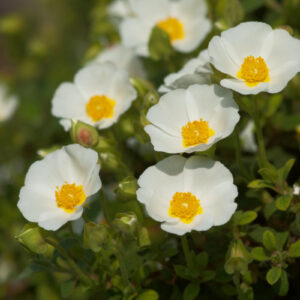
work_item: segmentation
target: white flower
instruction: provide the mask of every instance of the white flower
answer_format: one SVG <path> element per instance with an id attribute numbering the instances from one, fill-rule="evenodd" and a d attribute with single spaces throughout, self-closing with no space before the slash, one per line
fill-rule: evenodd
<path id="1" fill-rule="evenodd" d="M 201 151 L 205 151 L 218 141 L 230 135 L 239 119 L 238 107 L 232 96 L 232 92 L 217 85 L 192 85 L 186 90 L 180 89 L 172 91 L 162 96 L 157 104 L 151 107 L 147 114 L 147 119 L 153 124 L 145 126 L 145 130 L 149 135 L 155 150 L 170 153 L 175 153 Z"/>
<path id="2" fill-rule="evenodd" d="M 128 72 L 130 77 L 138 77 L 145 78 L 146 76 L 141 60 L 136 56 L 132 48 L 128 48 L 122 45 L 115 45 L 108 48 L 101 52 L 91 63 L 97 63 L 110 62 L 116 65 L 120 69 L 124 69 Z"/>
<path id="3" fill-rule="evenodd" d="M 132 102 L 136 97 L 137 94 L 130 82 L 127 71 L 119 69 L 111 63 L 108 62 L 100 64 L 96 63 L 79 70 L 75 76 L 74 83 L 63 83 L 58 87 L 52 100 L 52 114 L 57 117 L 63 118 L 61 123 L 65 128 L 65 130 L 69 130 L 71 126 L 71 119 L 79 120 L 102 129 L 110 126 L 118 121 L 119 116 L 129 109 Z"/>
<path id="4" fill-rule="evenodd" d="M 130 5 L 129 0 L 115 0 L 109 5 L 108 10 L 108 14 L 113 17 L 122 18 L 128 17 L 132 15 L 133 13 Z"/>
<path id="5" fill-rule="evenodd" d="M 159 27 L 169 34 L 171 42 L 174 48 L 181 52 L 189 52 L 195 49 L 206 36 L 211 28 L 211 23 L 206 17 L 207 8 L 204 0 L 181 0 L 177 1 L 165 0 L 132 0 L 132 6 L 135 16 L 125 19 L 121 25 L 120 31 L 124 45 L 128 47 L 134 47 L 139 55 L 145 56 L 149 56 L 148 47 L 149 39 L 152 31 L 155 26 Z"/>
<path id="6" fill-rule="evenodd" d="M 188 87 L 188 86 L 196 83 L 201 84 L 210 84 L 211 80 L 210 75 L 213 73 L 210 65 L 210 61 L 207 49 L 200 52 L 198 57 L 190 60 L 185 64 L 183 68 L 178 71 L 179 72 L 169 74 L 164 80 L 164 84 L 160 86 L 158 92 L 165 93 L 175 89 Z"/>
<path id="7" fill-rule="evenodd" d="M 18 104 L 18 100 L 16 96 L 10 95 L 8 95 L 7 87 L 0 83 L 0 122 L 6 121 L 7 120 L 11 118 L 16 109 Z"/>
<path id="8" fill-rule="evenodd" d="M 224 73 L 230 75 L 233 79 L 222 79 L 221 85 L 236 91 L 242 94 L 257 94 L 264 91 L 271 93 L 276 93 L 280 91 L 287 85 L 288 81 L 294 77 L 296 73 L 300 71 L 300 41 L 292 37 L 286 30 L 280 29 L 273 30 L 268 24 L 257 22 L 246 22 L 223 32 L 220 37 L 214 37 L 210 42 L 208 47 L 209 55 L 215 68 Z"/>
<path id="9" fill-rule="evenodd" d="M 294 184 L 293 187 L 293 194 L 296 195 L 300 195 L 300 186 L 298 184 Z"/>
<path id="10" fill-rule="evenodd" d="M 252 153 L 256 153 L 258 149 L 258 147 L 255 140 L 254 132 L 255 126 L 253 120 L 250 120 L 240 134 L 240 138 L 242 143 L 242 148 L 246 151 Z"/>
<path id="11" fill-rule="evenodd" d="M 21 212 L 26 219 L 31 222 L 36 222 L 45 229 L 50 230 L 56 230 L 69 221 L 77 219 L 81 217 L 83 210 L 82 206 L 88 197 L 96 193 L 101 187 L 101 181 L 99 175 L 100 165 L 97 164 L 98 158 L 98 154 L 93 150 L 85 148 L 76 144 L 66 146 L 47 155 L 43 160 L 35 162 L 29 169 L 25 179 L 25 185 L 20 191 L 18 207 Z"/>
<path id="12" fill-rule="evenodd" d="M 209 229 L 213 226 L 225 224 L 229 220 L 236 209 L 237 205 L 234 201 L 238 194 L 236 186 L 233 183 L 233 177 L 229 170 L 221 163 L 207 158 L 197 156 L 193 156 L 187 159 L 181 156 L 176 155 L 167 158 L 152 166 L 145 170 L 138 180 L 138 184 L 140 187 L 137 191 L 137 197 L 138 201 L 144 204 L 150 217 L 159 222 L 163 222 L 160 227 L 165 231 L 179 235 L 182 235 L 193 230 L 203 231 Z"/>

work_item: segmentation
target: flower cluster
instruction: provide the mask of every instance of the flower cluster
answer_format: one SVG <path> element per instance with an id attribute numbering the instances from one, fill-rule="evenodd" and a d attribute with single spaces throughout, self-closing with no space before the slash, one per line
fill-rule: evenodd
<path id="1" fill-rule="evenodd" d="M 240 118 L 232 90 L 241 94 L 255 94 L 265 91 L 272 93 L 280 92 L 295 74 L 300 71 L 300 41 L 292 37 L 283 29 L 273 30 L 268 24 L 257 22 L 246 22 L 225 31 L 211 39 L 206 50 L 201 45 L 210 32 L 212 25 L 207 16 L 205 0 L 134 0 L 114 3 L 108 11 L 119 18 L 118 25 L 122 43 L 110 46 L 76 73 L 73 82 L 62 83 L 57 89 L 52 100 L 52 114 L 60 119 L 60 123 L 68 132 L 78 121 L 101 130 L 114 126 L 140 95 L 134 85 L 133 77 L 148 80 L 140 56 L 150 57 L 149 47 L 153 32 L 158 29 L 166 35 L 173 50 L 182 53 L 189 53 L 197 49 L 202 49 L 197 57 L 190 60 L 177 72 L 168 75 L 159 89 L 161 96 L 156 104 L 149 106 L 146 115 L 147 123 L 144 129 L 149 136 L 155 151 L 174 154 L 157 162 L 157 164 L 146 169 L 138 179 L 137 200 L 145 206 L 147 215 L 161 223 L 162 230 L 178 235 L 182 235 L 193 230 L 202 231 L 229 221 L 238 206 L 234 201 L 238 194 L 232 174 L 223 164 L 208 157 L 207 153 L 216 143 L 232 134 Z M 87 149 L 80 145 L 73 144 L 48 154 L 43 160 L 33 164 L 28 171 L 24 186 L 21 190 L 18 206 L 25 218 L 48 230 L 56 230 L 68 221 L 80 218 L 88 197 L 96 193 L 102 186 L 99 175 L 98 150 Z M 243 139 L 250 135 L 251 142 L 245 142 L 245 148 L 253 152 L 258 151 L 252 135 L 253 121 L 241 135 Z M 221 71 L 223 78 L 215 84 L 215 70 Z"/>

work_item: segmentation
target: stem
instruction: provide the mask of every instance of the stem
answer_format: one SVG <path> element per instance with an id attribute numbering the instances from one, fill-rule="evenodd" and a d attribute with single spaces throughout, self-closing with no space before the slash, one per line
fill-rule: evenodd
<path id="1" fill-rule="evenodd" d="M 82 282 L 83 282 L 88 285 L 94 285 L 94 283 L 92 279 L 90 278 L 85 274 L 84 274 L 75 262 L 69 255 L 58 243 L 51 239 L 48 239 L 47 237 L 46 242 L 48 243 L 57 249 L 65 258 L 69 265 L 78 276 Z"/>
<path id="2" fill-rule="evenodd" d="M 239 128 L 237 125 L 235 132 L 234 133 L 235 137 L 236 147 L 235 151 L 237 164 L 239 169 L 244 177 L 248 178 L 249 174 L 244 165 L 241 158 L 241 147 L 239 133 L 240 133 Z"/>
<path id="3" fill-rule="evenodd" d="M 254 107 L 253 116 L 255 124 L 255 130 L 258 143 L 259 151 L 259 165 L 261 168 L 267 165 L 269 163 L 268 162 L 265 149 L 264 142 L 263 134 L 260 122 L 260 116 L 258 106 L 258 97 L 254 97 Z"/>
<path id="4" fill-rule="evenodd" d="M 240 273 L 238 272 L 236 272 L 233 277 L 234 284 L 235 284 L 238 297 L 239 300 L 242 299 L 241 295 L 242 297 L 240 286 Z"/>
<path id="5" fill-rule="evenodd" d="M 188 242 L 186 235 L 183 235 L 181 238 L 182 246 L 184 253 L 187 265 L 189 267 L 193 265 L 191 258 Z"/>

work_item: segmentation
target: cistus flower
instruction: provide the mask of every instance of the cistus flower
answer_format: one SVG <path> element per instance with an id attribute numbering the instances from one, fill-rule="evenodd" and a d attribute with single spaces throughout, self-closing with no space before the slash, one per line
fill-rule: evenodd
<path id="1" fill-rule="evenodd" d="M 187 90 L 181 89 L 172 91 L 162 96 L 157 104 L 151 107 L 148 112 L 146 117 L 152 124 L 145 126 L 145 130 L 149 135 L 155 150 L 170 153 L 180 153 L 185 152 L 189 153 L 197 151 L 205 151 L 218 141 L 230 135 L 239 119 L 238 107 L 233 98 L 232 92 L 217 85 L 191 85 Z"/>
<path id="2" fill-rule="evenodd" d="M 116 122 L 123 113 L 128 110 L 132 102 L 137 96 L 136 91 L 130 82 L 127 71 L 118 68 L 110 62 L 98 63 L 92 64 L 78 71 L 74 79 L 74 83 L 63 83 L 58 87 L 52 100 L 52 114 L 57 117 L 62 118 L 60 122 L 67 131 L 71 128 L 71 119 L 78 120 L 96 127 L 102 129 L 109 127 Z"/>
<path id="3" fill-rule="evenodd" d="M 149 56 L 148 44 L 153 27 L 158 26 L 169 35 L 171 43 L 175 49 L 181 52 L 189 52 L 195 49 L 207 35 L 211 28 L 211 24 L 208 18 L 206 18 L 207 8 L 204 0 L 181 0 L 177 1 L 165 0 L 131 0 L 132 8 L 134 12 L 134 17 L 126 18 L 121 24 L 120 29 L 122 40 L 125 46 L 134 48 L 139 55 L 145 56 Z"/>
<path id="4" fill-rule="evenodd" d="M 278 29 L 274 30 L 267 24 L 259 22 L 246 22 L 238 25 L 221 33 L 221 37 L 215 36 L 209 43 L 208 50 L 211 61 L 215 68 L 233 78 L 222 79 L 220 84 L 224 87 L 234 90 L 241 94 L 257 94 L 264 91 L 271 93 L 276 93 L 281 91 L 287 84 L 300 70 L 300 40 L 292 37 L 286 30 Z"/>
<path id="5" fill-rule="evenodd" d="M 11 118 L 14 113 L 16 109 L 18 104 L 18 100 L 16 96 L 10 95 L 8 93 L 6 86 L 1 83 L 0 84 L 0 122 L 3 122 Z"/>
<path id="6" fill-rule="evenodd" d="M 142 63 L 133 50 L 122 45 L 117 44 L 107 48 L 102 51 L 91 63 L 97 62 L 99 63 L 110 62 L 116 65 L 119 69 L 124 69 L 128 72 L 130 77 L 138 77 L 145 78 L 146 76 Z"/>
<path id="7" fill-rule="evenodd" d="M 168 92 L 174 89 L 179 88 L 185 88 L 187 83 L 190 85 L 197 83 L 202 84 L 210 84 L 211 80 L 210 76 L 213 72 L 210 63 L 210 59 L 208 55 L 208 51 L 207 49 L 200 52 L 199 56 L 188 61 L 181 70 L 177 71 L 179 72 L 169 74 L 164 80 L 164 84 L 160 87 L 158 91 L 162 93 Z"/>
<path id="8" fill-rule="evenodd" d="M 244 150 L 251 153 L 255 153 L 258 151 L 258 147 L 256 142 L 255 139 L 254 131 L 255 129 L 255 125 L 253 120 L 250 120 L 245 127 L 241 132 L 239 136 L 242 143 L 242 146 L 243 150 Z"/>
<path id="9" fill-rule="evenodd" d="M 187 159 L 178 155 L 174 155 L 163 160 L 145 170 L 138 180 L 139 189 L 137 191 L 137 198 L 139 202 L 143 203 L 149 216 L 159 222 L 163 222 L 160 227 L 165 231 L 179 235 L 182 235 L 193 230 L 202 231 L 208 230 L 213 226 L 221 225 L 227 223 L 238 206 L 234 201 L 238 194 L 236 186 L 233 183 L 233 177 L 229 170 L 221 163 L 207 158 L 197 156 L 193 156 Z"/>
<path id="10" fill-rule="evenodd" d="M 31 222 L 37 222 L 40 227 L 49 230 L 56 230 L 69 221 L 77 219 L 81 217 L 83 210 L 83 204 L 86 202 L 88 197 L 96 193 L 102 186 L 99 174 L 100 166 L 98 163 L 98 154 L 93 150 L 85 148 L 77 144 L 66 146 L 47 155 L 43 160 L 35 162 L 29 169 L 25 179 L 25 183 L 20 192 L 19 199 L 17 206 L 25 218 Z"/>

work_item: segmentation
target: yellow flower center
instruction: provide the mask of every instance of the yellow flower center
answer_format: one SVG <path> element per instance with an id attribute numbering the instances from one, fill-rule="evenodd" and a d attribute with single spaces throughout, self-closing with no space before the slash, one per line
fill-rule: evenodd
<path id="1" fill-rule="evenodd" d="M 94 122 L 98 122 L 104 118 L 110 118 L 113 116 L 114 112 L 114 107 L 116 103 L 113 99 L 111 99 L 104 95 L 94 95 L 96 96 L 91 97 L 89 101 L 86 105 L 86 110 L 87 114 Z"/>
<path id="2" fill-rule="evenodd" d="M 71 213 L 75 211 L 75 207 L 84 203 L 86 199 L 86 196 L 83 189 L 82 185 L 77 185 L 74 183 L 70 184 L 66 182 L 60 188 L 56 187 L 55 195 L 56 197 L 57 206 L 61 208 L 68 213 Z"/>
<path id="3" fill-rule="evenodd" d="M 170 17 L 166 19 L 158 22 L 157 25 L 159 27 L 167 33 L 170 37 L 171 42 L 175 41 L 176 40 L 180 40 L 184 38 L 184 31 L 183 24 L 176 18 Z"/>
<path id="4" fill-rule="evenodd" d="M 269 70 L 263 58 L 259 56 L 259 57 L 256 58 L 252 56 L 249 56 L 245 58 L 240 70 L 238 71 L 237 76 L 239 78 L 245 80 L 246 85 L 250 87 L 253 87 L 257 85 L 262 82 L 268 82 L 270 81 L 269 74 Z"/>
<path id="5" fill-rule="evenodd" d="M 168 211 L 170 216 L 173 217 L 179 218 L 182 222 L 188 224 L 194 221 L 195 216 L 203 213 L 203 209 L 200 204 L 200 200 L 196 198 L 197 197 L 189 192 L 176 192 L 173 196 L 173 197 L 170 203 L 169 211 Z"/>
<path id="6" fill-rule="evenodd" d="M 184 126 L 183 126 L 181 130 L 183 141 L 183 146 L 185 147 L 189 147 L 198 145 L 202 143 L 207 143 L 210 137 L 214 135 L 215 133 L 208 125 L 208 121 L 204 121 L 201 117 L 200 121 L 197 121 L 189 122 Z"/>

